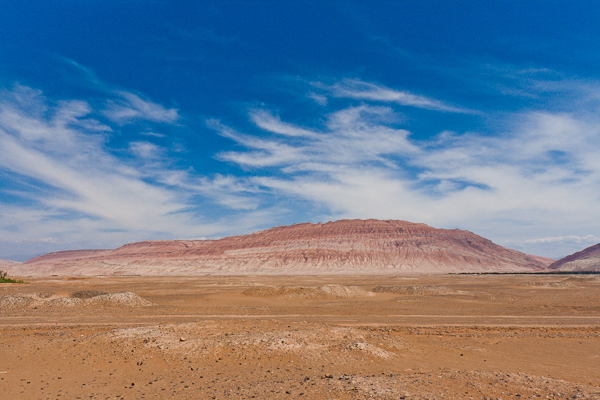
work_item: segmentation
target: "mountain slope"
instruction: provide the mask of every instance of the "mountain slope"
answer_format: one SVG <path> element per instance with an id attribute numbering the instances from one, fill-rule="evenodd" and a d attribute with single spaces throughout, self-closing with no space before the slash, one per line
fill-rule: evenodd
<path id="1" fill-rule="evenodd" d="M 486 239 L 467 231 L 436 229 L 426 225 L 394 220 L 343 220 L 324 224 L 308 223 L 277 227 L 247 235 L 230 237 L 217 240 L 188 241 L 184 240 L 137 242 L 112 250 L 93 250 L 78 252 L 59 252 L 37 257 L 24 263 L 21 268 L 22 275 L 139 275 L 250 274 L 424 274 L 467 272 L 516 272 L 544 270 L 548 263 L 541 259 L 499 246 Z"/>
<path id="2" fill-rule="evenodd" d="M 583 250 L 563 258 L 555 262 L 548 267 L 550 270 L 563 271 L 600 271 L 600 242 Z"/>

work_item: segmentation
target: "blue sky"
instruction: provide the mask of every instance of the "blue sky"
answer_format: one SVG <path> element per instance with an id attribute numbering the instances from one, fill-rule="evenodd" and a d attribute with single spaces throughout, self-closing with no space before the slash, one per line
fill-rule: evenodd
<path id="1" fill-rule="evenodd" d="M 559 258 L 600 241 L 600 43 L 598 2 L 508 1 L 489 2 L 392 1 L 225 1 L 164 1 L 6 1 L 0 14 L 0 258 L 21 260 L 50 251 L 85 248 L 113 248 L 129 242 L 150 239 L 213 238 L 246 233 L 274 226 L 350 218 L 402 219 L 438 227 L 468 229 L 499 244 L 533 254 Z"/>

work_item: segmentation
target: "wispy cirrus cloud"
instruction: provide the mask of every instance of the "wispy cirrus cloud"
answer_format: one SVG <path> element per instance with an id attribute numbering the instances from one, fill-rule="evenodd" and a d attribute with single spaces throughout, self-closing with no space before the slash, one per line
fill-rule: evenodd
<path id="1" fill-rule="evenodd" d="M 92 110 L 85 102 L 60 102 L 53 106 L 49 106 L 39 92 L 25 87 L 17 87 L 13 93 L 5 93 L 0 110 L 0 151 L 2 155 L 0 164 L 3 168 L 45 183 L 61 190 L 61 194 L 38 199 L 47 206 L 57 209 L 67 209 L 101 218 L 106 218 L 123 225 L 144 223 L 145 215 L 152 211 L 160 215 L 166 215 L 180 211 L 185 206 L 177 203 L 174 195 L 146 183 L 140 179 L 140 173 L 107 152 L 103 144 L 108 127 L 100 130 L 101 124 L 88 118 Z M 45 113 L 31 112 L 32 109 L 43 110 Z M 23 108 L 26 103 L 30 109 Z"/>
<path id="2" fill-rule="evenodd" d="M 317 134 L 310 130 L 295 126 L 291 124 L 281 121 L 280 117 L 265 110 L 254 110 L 249 114 L 251 121 L 255 123 L 257 127 L 270 132 L 288 136 L 316 138 Z"/>
<path id="3" fill-rule="evenodd" d="M 220 235 L 233 230 L 234 224 L 227 222 L 228 216 L 208 216 L 198 211 L 201 202 L 213 201 L 235 209 L 251 209 L 246 215 L 238 215 L 234 218 L 239 226 L 255 225 L 257 220 L 265 217 L 270 211 L 253 210 L 240 196 L 233 195 L 235 183 L 232 179 L 218 175 L 214 178 L 194 176 L 172 165 L 165 148 L 144 140 L 130 140 L 128 149 L 112 149 L 107 145 L 115 129 L 101 122 L 104 110 L 95 108 L 88 102 L 77 100 L 54 101 L 45 97 L 41 91 L 17 85 L 0 91 L 0 174 L 3 184 L 0 190 L 0 251 L 5 253 L 21 246 L 24 254 L 62 246 L 109 247 L 123 244 L 129 241 L 153 238 L 188 238 Z M 155 105 L 137 115 L 144 122 L 175 122 L 176 110 L 163 115 L 164 108 Z M 123 158 L 124 150 L 130 154 Z"/>
<path id="4" fill-rule="evenodd" d="M 132 121 L 145 120 L 155 122 L 172 124 L 178 121 L 179 115 L 177 110 L 173 108 L 168 109 L 161 105 L 153 102 L 147 99 L 144 99 L 138 95 L 127 91 L 116 91 L 115 94 L 120 98 L 107 100 L 106 107 L 101 113 L 110 120 L 119 124 L 124 124 Z"/>
<path id="5" fill-rule="evenodd" d="M 145 97 L 139 93 L 135 93 L 102 81 L 93 70 L 80 64 L 73 60 L 59 55 L 55 56 L 62 64 L 72 67 L 69 76 L 69 80 L 75 80 L 78 85 L 85 87 L 100 94 L 102 105 L 97 105 L 95 112 L 98 112 L 112 122 L 122 125 L 138 121 L 146 121 L 169 124 L 176 124 L 180 117 L 179 112 L 176 108 L 168 108 Z M 139 132 L 143 134 L 158 136 L 164 136 L 156 132 Z M 86 103 L 86 106 L 91 106 Z"/>
<path id="6" fill-rule="evenodd" d="M 346 78 L 332 84 L 326 84 L 322 82 L 311 82 L 312 86 L 320 89 L 332 96 L 338 98 L 346 98 L 379 102 L 392 103 L 396 103 L 401 105 L 445 112 L 464 113 L 475 113 L 476 111 L 454 106 L 438 100 L 419 95 L 406 91 L 392 89 L 379 84 L 364 81 L 356 78 L 352 79 Z"/>
<path id="7" fill-rule="evenodd" d="M 337 167 L 348 164 L 357 164 L 376 161 L 393 168 L 394 163 L 390 162 L 389 156 L 397 157 L 420 150 L 408 140 L 409 131 L 388 128 L 385 123 L 395 116 L 389 107 L 375 107 L 363 105 L 342 110 L 332 114 L 321 130 L 311 130 L 281 122 L 280 118 L 265 110 L 251 113 L 251 118 L 257 126 L 269 132 L 279 134 L 279 137 L 257 137 L 239 133 L 217 121 L 212 120 L 208 123 L 222 135 L 230 138 L 247 147 L 250 151 L 242 152 L 224 152 L 217 155 L 220 159 L 233 162 L 248 167 L 267 167 L 276 166 L 283 167 L 287 171 L 306 171 L 319 172 L 319 168 L 327 166 Z"/>

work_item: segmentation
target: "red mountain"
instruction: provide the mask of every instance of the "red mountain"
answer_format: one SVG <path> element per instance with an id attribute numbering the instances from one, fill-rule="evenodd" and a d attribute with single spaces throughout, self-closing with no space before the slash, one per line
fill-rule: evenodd
<path id="1" fill-rule="evenodd" d="M 217 240 L 185 240 L 147 241 L 129 244 L 113 250 L 93 250 L 50 253 L 27 261 L 18 268 L 18 275 L 185 275 L 210 274 L 292 274 L 296 275 L 329 274 L 438 274 L 464 272 L 520 272 L 543 271 L 551 261 L 502 247 L 468 231 L 438 229 L 422 224 L 391 220 L 342 220 L 340 221 L 314 224 L 308 223 L 277 227 L 247 235 L 230 237 Z"/>

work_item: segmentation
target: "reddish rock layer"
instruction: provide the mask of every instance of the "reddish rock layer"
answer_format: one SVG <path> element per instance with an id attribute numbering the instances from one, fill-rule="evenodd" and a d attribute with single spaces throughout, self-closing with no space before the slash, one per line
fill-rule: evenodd
<path id="1" fill-rule="evenodd" d="M 592 272 L 595 271 L 600 272 L 600 242 L 583 250 L 561 259 L 555 262 L 548 267 L 550 270 L 563 271 L 588 271 Z"/>
<path id="2" fill-rule="evenodd" d="M 20 268 L 22 275 L 139 275 L 246 274 L 417 274 L 473 272 L 512 272 L 544 270 L 549 263 L 531 256 L 499 246 L 486 239 L 467 231 L 435 229 L 426 225 L 400 221 L 358 220 L 344 220 L 323 224 L 308 223 L 277 227 L 247 235 L 231 237 L 218 240 L 186 241 L 148 241 L 129 244 L 114 250 L 101 250 L 82 252 L 60 252 L 38 257 L 28 261 Z"/>
<path id="3" fill-rule="evenodd" d="M 68 251 L 62 251 L 49 253 L 39 256 L 33 258 L 27 261 L 28 264 L 42 263 L 55 262 L 53 263 L 66 262 L 64 261 L 83 259 L 97 256 L 106 252 L 108 252 L 111 250 L 70 250 Z"/>

